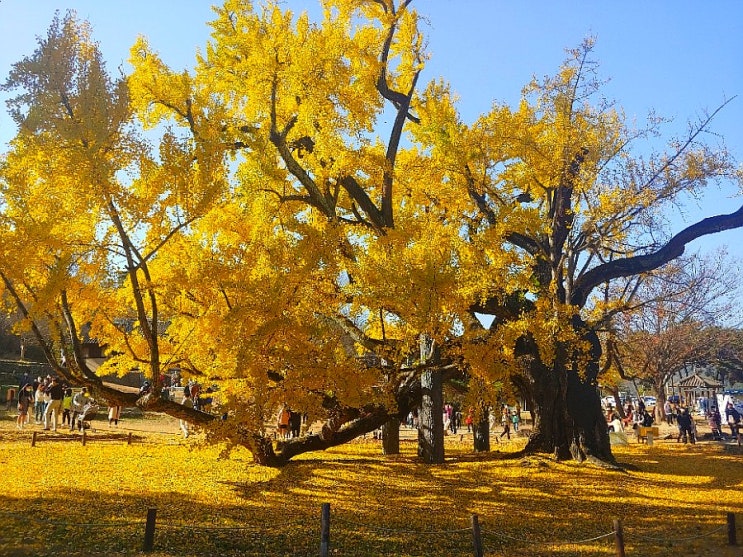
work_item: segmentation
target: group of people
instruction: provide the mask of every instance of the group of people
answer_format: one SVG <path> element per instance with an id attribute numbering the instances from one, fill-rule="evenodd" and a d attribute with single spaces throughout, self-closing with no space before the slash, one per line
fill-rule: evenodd
<path id="1" fill-rule="evenodd" d="M 618 432 L 623 431 L 628 428 L 637 429 L 640 427 L 651 427 L 655 421 L 652 413 L 648 411 L 643 401 L 639 399 L 636 406 L 633 402 L 628 400 L 625 404 L 623 411 L 624 416 L 621 419 L 618 412 L 610 405 L 607 409 L 606 419 L 609 432 Z"/>
<path id="2" fill-rule="evenodd" d="M 49 374 L 46 378 L 40 377 L 32 379 L 25 374 L 19 387 L 17 407 L 17 429 L 22 430 L 30 423 L 32 413 L 35 425 L 42 425 L 45 431 L 56 431 L 59 426 L 69 426 L 71 431 L 77 426 L 82 429 L 82 423 L 76 418 L 84 414 L 88 406 L 94 403 L 86 387 L 74 395 L 71 385 Z M 115 419 L 118 424 L 118 413 Z"/>
<path id="3" fill-rule="evenodd" d="M 183 387 L 183 397 L 181 401 L 181 405 L 206 413 L 210 413 L 215 404 L 214 397 L 214 390 L 210 387 L 202 391 L 202 385 L 190 379 Z M 189 424 L 187 420 L 180 418 L 179 425 L 184 438 L 188 438 L 190 433 Z M 177 379 L 168 389 L 176 388 L 180 387 L 180 383 Z M 226 419 L 226 414 L 223 414 L 222 419 Z"/>
<path id="4" fill-rule="evenodd" d="M 462 423 L 462 413 L 456 406 L 450 403 L 446 403 L 444 406 L 443 413 L 444 429 L 448 431 L 452 434 L 456 434 Z M 468 432 L 469 432 L 472 426 L 472 414 L 469 414 Z"/>
<path id="5" fill-rule="evenodd" d="M 500 440 L 505 435 L 510 441 L 512 429 L 515 435 L 518 433 L 521 419 L 519 406 L 512 410 L 505 404 L 502 407 L 500 418 L 500 424 L 502 427 L 502 431 L 496 440 Z"/>
<path id="6" fill-rule="evenodd" d="M 676 438 L 677 442 L 690 443 L 694 444 L 697 439 L 696 424 L 689 408 L 677 402 L 665 401 L 664 406 L 664 416 L 667 425 L 675 424 L 678 430 Z M 609 406 L 607 410 L 607 420 L 609 431 L 622 431 L 629 426 L 635 429 L 641 426 L 647 427 L 652 426 L 654 419 L 652 413 L 646 410 L 641 399 L 636 409 L 630 400 L 624 408 L 624 417 L 620 418 L 616 410 Z M 741 414 L 734 406 L 732 402 L 727 402 L 725 410 L 724 421 L 730 428 L 732 438 L 741 445 L 743 441 L 740 429 L 741 423 Z M 706 415 L 707 423 L 710 428 L 713 440 L 722 440 L 723 417 L 717 407 L 713 405 L 707 411 Z"/>
<path id="7" fill-rule="evenodd" d="M 281 440 L 286 440 L 300 437 L 301 433 L 301 427 L 303 422 L 306 418 L 301 413 L 292 411 L 287 404 L 283 404 L 277 415 L 277 428 L 276 430 L 277 438 Z"/>
<path id="8" fill-rule="evenodd" d="M 696 439 L 696 425 L 690 413 L 688 408 L 678 405 L 674 405 L 672 412 L 673 419 L 678 427 L 677 443 L 682 440 L 685 444 L 688 438 L 691 443 L 694 443 Z M 733 403 L 729 401 L 726 405 L 725 412 L 725 422 L 730 428 L 731 436 L 733 440 L 737 440 L 739 446 L 742 442 L 740 430 L 741 416 L 737 409 L 734 407 Z M 722 432 L 723 418 L 717 406 L 713 405 L 707 409 L 706 415 L 707 423 L 710 429 L 713 440 L 723 440 Z"/>

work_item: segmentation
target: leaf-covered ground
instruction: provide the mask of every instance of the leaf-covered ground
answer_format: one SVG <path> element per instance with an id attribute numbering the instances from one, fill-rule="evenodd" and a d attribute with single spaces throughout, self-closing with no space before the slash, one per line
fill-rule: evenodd
<path id="1" fill-rule="evenodd" d="M 486 556 L 616 556 L 612 532 L 614 518 L 623 519 L 627 556 L 703 555 L 741 557 L 743 550 L 726 546 L 725 512 L 736 512 L 740 540 L 743 520 L 743 457 L 725 453 L 719 445 L 700 443 L 692 447 L 667 441 L 616 448 L 617 459 L 629 467 L 626 473 L 601 470 L 591 466 L 554 462 L 547 457 L 504 459 L 506 453 L 521 447 L 522 441 L 498 445 L 487 455 L 471 455 L 469 439 L 448 438 L 446 465 L 427 467 L 416 462 L 413 442 L 403 442 L 403 455 L 391 459 L 380 456 L 379 442 L 370 439 L 297 460 L 279 471 L 253 465 L 249 453 L 236 451 L 229 460 L 218 460 L 219 447 L 201 448 L 196 440 L 183 440 L 172 432 L 138 433 L 128 446 L 125 430 L 89 433 L 85 447 L 78 437 L 64 440 L 69 434 L 38 434 L 36 446 L 31 448 L 31 432 L 10 430 L 0 429 L 0 466 L 5 494 L 0 505 L 0 555 L 135 555 L 141 553 L 147 508 L 158 509 L 154 556 L 219 555 L 318 555 L 320 546 L 321 503 L 331 503 L 331 556 L 473 556 L 471 517 L 478 514 Z"/>

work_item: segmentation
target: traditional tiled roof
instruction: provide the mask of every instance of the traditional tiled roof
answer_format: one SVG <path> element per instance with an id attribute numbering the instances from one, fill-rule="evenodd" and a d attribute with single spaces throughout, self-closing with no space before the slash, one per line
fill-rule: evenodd
<path id="1" fill-rule="evenodd" d="M 679 381 L 678 386 L 682 388 L 705 388 L 709 389 L 722 388 L 722 382 L 716 380 L 708 377 L 701 376 L 696 373 Z"/>

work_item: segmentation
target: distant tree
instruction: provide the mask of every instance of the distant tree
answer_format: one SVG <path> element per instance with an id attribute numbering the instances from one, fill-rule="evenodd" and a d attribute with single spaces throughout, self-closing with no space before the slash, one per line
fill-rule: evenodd
<path id="1" fill-rule="evenodd" d="M 670 378 L 691 365 L 704 366 L 715 366 L 721 353 L 733 354 L 730 350 L 732 337 L 720 324 L 730 321 L 738 310 L 736 302 L 741 278 L 724 254 L 719 253 L 705 258 L 699 257 L 680 258 L 644 279 L 628 300 L 627 310 L 615 318 L 616 335 L 609 344 L 609 350 L 623 378 L 647 381 L 652 385 L 658 401 L 656 408 L 657 419 L 661 419 L 666 398 L 666 385 Z"/>
<path id="2" fill-rule="evenodd" d="M 743 383 L 743 329 L 726 327 L 718 330 L 715 334 L 722 339 L 722 342 L 718 342 L 719 346 L 716 356 L 716 367 L 718 374 L 718 379 L 722 380 L 726 379 L 730 384 Z"/>

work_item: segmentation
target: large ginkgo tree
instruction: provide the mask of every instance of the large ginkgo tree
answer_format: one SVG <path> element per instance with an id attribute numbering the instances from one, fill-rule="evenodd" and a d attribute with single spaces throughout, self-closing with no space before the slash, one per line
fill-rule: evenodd
<path id="1" fill-rule="evenodd" d="M 682 253 L 684 245 L 700 235 L 743 224 L 741 212 L 700 223 L 659 244 L 645 241 L 660 230 L 653 217 L 670 201 L 715 179 L 740 179 L 729 155 L 698 143 L 703 122 L 667 154 L 645 160 L 631 154 L 630 143 L 646 132 L 633 132 L 613 107 L 590 104 L 598 87 L 590 60 L 591 42 L 574 51 L 554 78 L 528 86 L 518 108 L 497 105 L 471 125 L 462 121 L 446 82 L 419 83 L 427 58 L 419 17 L 410 0 L 326 0 L 320 21 L 286 10 L 281 3 L 229 0 L 215 10 L 212 38 L 188 72 L 169 69 L 143 38 L 131 48 L 132 75 L 110 79 L 88 28 L 71 14 L 55 22 L 35 53 L 14 66 L 5 88 L 20 92 L 10 103 L 20 130 L 2 164 L 1 274 L 8 298 L 20 309 L 60 374 L 95 387 L 104 397 L 187 418 L 204 426 L 212 440 L 249 447 L 257 462 L 279 466 L 301 452 L 326 449 L 382 426 L 394 440 L 394 423 L 419 408 L 419 453 L 425 462 L 443 462 L 442 385 L 451 379 L 469 388 L 469 402 L 477 412 L 479 449 L 487 448 L 487 413 L 498 386 L 512 384 L 530 401 L 537 421 L 527 449 L 613 461 L 595 387 L 601 350 L 593 315 L 605 314 L 612 300 L 591 298 L 596 287 L 657 268 Z M 219 384 L 220 417 L 188 409 L 159 397 L 161 373 L 172 367 L 204 383 Z M 279 442 L 274 436 L 275 413 L 284 404 L 306 415 L 312 430 L 300 438 Z M 143 370 L 154 385 L 147 395 L 127 394 L 101 382 L 100 372 Z M 81 351 L 82 331 L 108 348 L 110 357 L 97 375 L 89 369 Z"/>

